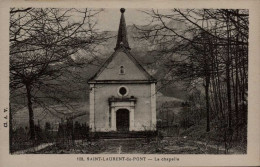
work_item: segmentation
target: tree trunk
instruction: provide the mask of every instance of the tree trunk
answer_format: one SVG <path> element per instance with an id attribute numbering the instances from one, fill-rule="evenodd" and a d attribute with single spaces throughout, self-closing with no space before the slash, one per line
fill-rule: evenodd
<path id="1" fill-rule="evenodd" d="M 28 105 L 26 106 L 28 106 L 29 114 L 29 122 L 30 134 L 30 138 L 31 140 L 35 140 L 36 139 L 35 132 L 34 119 L 34 115 L 32 107 L 32 101 L 31 90 L 31 86 L 30 84 L 26 84 L 27 96 Z"/>
<path id="2" fill-rule="evenodd" d="M 239 133 L 239 127 L 238 129 L 239 121 L 239 103 L 238 105 L 239 101 L 238 103 L 239 89 L 238 91 L 239 86 L 239 82 L 238 67 L 238 59 L 239 53 L 238 55 L 239 49 L 238 47 L 240 46 L 237 46 L 235 52 L 235 79 L 236 77 L 235 83 L 236 81 L 235 86 L 235 90 L 234 88 L 235 96 L 235 105 L 236 121 L 236 137 L 238 137 Z M 237 42 L 238 40 L 238 34 L 237 36 Z"/>
<path id="3" fill-rule="evenodd" d="M 227 52 L 226 69 L 226 80 L 227 92 L 228 112 L 228 127 L 231 128 L 232 126 L 232 109 L 231 102 L 232 104 L 231 97 L 231 93 L 230 76 L 230 66 L 231 62 L 230 53 L 230 36 L 229 19 L 229 13 L 227 13 L 227 37 L 228 43 L 227 48 Z"/>
<path id="4" fill-rule="evenodd" d="M 207 126 L 206 131 L 209 132 L 210 130 L 210 118 L 209 103 L 209 85 L 210 79 L 207 75 L 206 79 L 205 88 L 205 93 L 206 97 L 205 95 L 206 101 L 206 110 L 207 122 Z"/>
<path id="5" fill-rule="evenodd" d="M 9 146 L 10 144 L 9 150 L 11 154 L 13 151 L 12 152 L 13 148 L 12 150 L 13 146 L 12 148 L 13 140 L 13 120 L 12 113 L 13 115 L 11 107 L 11 103 L 9 101 Z"/>

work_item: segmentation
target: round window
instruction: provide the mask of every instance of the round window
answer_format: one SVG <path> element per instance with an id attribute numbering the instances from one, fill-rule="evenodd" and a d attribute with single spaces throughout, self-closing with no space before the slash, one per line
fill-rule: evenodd
<path id="1" fill-rule="evenodd" d="M 118 89 L 118 95 L 121 96 L 126 96 L 128 93 L 128 88 L 124 86 L 120 86 Z"/>
<path id="2" fill-rule="evenodd" d="M 121 87 L 119 90 L 119 93 L 124 96 L 127 92 L 126 88 L 125 87 Z"/>

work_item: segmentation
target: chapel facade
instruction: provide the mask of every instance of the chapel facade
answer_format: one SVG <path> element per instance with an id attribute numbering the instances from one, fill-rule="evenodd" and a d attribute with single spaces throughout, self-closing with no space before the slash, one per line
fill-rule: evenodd
<path id="1" fill-rule="evenodd" d="M 128 43 L 126 25 L 124 15 L 125 9 L 121 8 L 121 17 L 119 25 L 117 41 L 114 53 L 109 57 L 103 65 L 97 72 L 88 82 L 90 89 L 90 93 L 89 97 L 90 103 L 90 107 L 89 126 L 92 132 L 105 132 L 116 131 L 120 132 L 137 131 L 156 131 L 156 81 L 141 65 L 130 52 L 131 49 Z"/>

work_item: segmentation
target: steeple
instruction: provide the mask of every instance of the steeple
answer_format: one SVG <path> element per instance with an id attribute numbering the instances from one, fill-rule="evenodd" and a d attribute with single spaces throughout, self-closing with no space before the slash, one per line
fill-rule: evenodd
<path id="1" fill-rule="evenodd" d="M 130 50 L 129 43 L 128 45 L 127 33 L 125 20 L 124 15 L 125 9 L 123 8 L 120 9 L 121 15 L 121 16 L 118 32 L 117 43 L 115 49 L 116 50 L 121 47 L 123 47 Z"/>

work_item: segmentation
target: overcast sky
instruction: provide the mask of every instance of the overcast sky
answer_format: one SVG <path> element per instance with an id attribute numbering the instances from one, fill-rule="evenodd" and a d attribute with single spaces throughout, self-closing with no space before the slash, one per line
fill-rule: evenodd
<path id="1" fill-rule="evenodd" d="M 98 15 L 97 20 L 98 18 L 98 23 L 96 27 L 97 28 L 103 31 L 117 31 L 119 26 L 120 16 L 121 16 L 120 9 L 106 9 Z M 140 11 L 142 9 L 126 9 L 125 13 L 123 14 L 125 15 L 126 25 L 130 25 L 134 24 L 139 25 L 144 25 L 148 23 L 149 23 L 149 21 L 148 16 L 144 13 Z"/>

